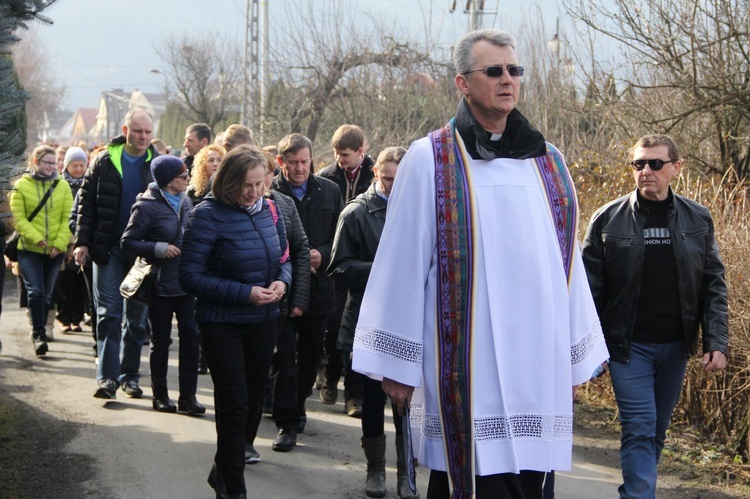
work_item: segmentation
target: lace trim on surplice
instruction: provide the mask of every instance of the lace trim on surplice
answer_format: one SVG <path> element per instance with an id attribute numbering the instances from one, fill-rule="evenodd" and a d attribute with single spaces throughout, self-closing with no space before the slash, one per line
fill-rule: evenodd
<path id="1" fill-rule="evenodd" d="M 536 439 L 548 441 L 553 440 L 571 441 L 573 432 L 573 415 L 560 415 L 518 414 L 511 416 L 488 416 L 475 419 L 474 424 L 474 436 L 476 441 L 490 441 L 514 439 Z M 411 409 L 411 425 L 414 431 L 421 431 L 425 438 L 431 440 L 442 440 L 443 436 L 438 415 L 424 414 L 424 407 L 420 405 L 413 405 Z"/>
<path id="2" fill-rule="evenodd" d="M 592 324 L 589 331 L 581 340 L 571 347 L 571 365 L 575 366 L 581 363 L 588 358 L 591 352 L 601 343 L 605 341 L 602 329 L 601 324 L 598 320 Z"/>
<path id="3" fill-rule="evenodd" d="M 407 363 L 422 365 L 423 348 L 422 343 L 405 338 L 383 330 L 357 326 L 354 339 L 354 347 L 359 349 L 371 351 L 385 356 L 392 357 Z"/>

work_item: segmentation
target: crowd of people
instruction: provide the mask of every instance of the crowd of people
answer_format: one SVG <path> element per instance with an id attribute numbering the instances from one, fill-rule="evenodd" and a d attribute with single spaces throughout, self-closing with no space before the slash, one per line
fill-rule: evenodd
<path id="1" fill-rule="evenodd" d="M 61 332 L 80 332 L 87 315 L 96 343 L 96 398 L 141 397 L 140 364 L 142 346 L 150 343 L 149 366 L 153 409 L 199 416 L 207 410 L 195 399 L 198 373 L 211 373 L 218 445 L 208 481 L 218 497 L 246 497 L 244 466 L 262 460 L 254 441 L 264 409 L 272 415 L 278 432 L 271 449 L 292 452 L 307 424 L 306 401 L 317 384 L 322 403 L 335 404 L 343 375 L 345 413 L 361 419 L 361 443 L 368 466 L 363 489 L 368 497 L 386 497 L 385 404 L 389 400 L 396 432 L 398 497 L 420 498 L 413 479 L 416 460 L 431 470 L 427 498 L 553 498 L 553 472 L 571 467 L 573 400 L 577 386 L 609 370 L 622 422 L 622 498 L 655 498 L 656 468 L 690 355 L 695 352 L 700 323 L 705 370 L 725 369 L 728 344 L 726 286 L 710 213 L 704 207 L 673 192 L 669 184 L 683 166 L 677 145 L 669 135 L 650 134 L 638 140 L 630 152 L 636 190 L 602 207 L 593 217 L 581 246 L 576 239 L 578 215 L 576 193 L 563 156 L 516 108 L 525 67 L 519 65 L 514 37 L 498 30 L 479 30 L 465 35 L 454 48 L 455 84 L 461 98 L 451 122 L 410 145 L 385 147 L 375 161 L 366 153 L 366 134 L 358 125 L 342 124 L 330 140 L 335 162 L 315 172 L 313 142 L 296 132 L 263 149 L 254 143 L 252 130 L 236 124 L 215 135 L 206 123 L 187 127 L 182 158 L 174 155 L 153 135 L 154 121 L 144 108 L 128 111 L 120 134 L 99 150 L 39 146 L 29 155 L 28 168 L 15 186 L 9 204 L 19 238 L 16 270 L 29 313 L 33 351 L 39 357 L 48 353 L 49 315 L 54 307 Z M 119 285 L 137 265 L 150 265 L 153 278 L 150 303 L 122 297 Z M 166 383 L 173 318 L 179 335 L 179 395 L 175 405 Z"/>

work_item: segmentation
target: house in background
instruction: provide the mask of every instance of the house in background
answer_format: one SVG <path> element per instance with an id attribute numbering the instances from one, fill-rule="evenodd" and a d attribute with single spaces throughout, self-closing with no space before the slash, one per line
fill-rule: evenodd
<path id="1" fill-rule="evenodd" d="M 96 122 L 97 109 L 93 108 L 78 108 L 63 126 L 60 130 L 59 137 L 62 145 L 76 145 L 83 140 L 89 147 L 96 143 L 91 134 Z"/>
<path id="2" fill-rule="evenodd" d="M 158 129 L 158 123 L 165 110 L 166 102 L 164 95 L 160 94 L 145 93 L 137 89 L 130 93 L 126 93 L 121 87 L 102 92 L 96 114 L 96 121 L 90 132 L 91 139 L 97 143 L 106 143 L 111 138 L 120 134 L 125 116 L 130 109 L 137 107 L 144 107 L 154 118 L 155 134 Z"/>

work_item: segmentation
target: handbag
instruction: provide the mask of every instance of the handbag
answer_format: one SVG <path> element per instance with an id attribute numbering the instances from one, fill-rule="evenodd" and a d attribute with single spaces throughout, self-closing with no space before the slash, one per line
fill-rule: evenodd
<path id="1" fill-rule="evenodd" d="M 123 297 L 142 305 L 150 305 L 153 288 L 157 280 L 157 275 L 159 270 L 159 266 L 148 263 L 144 257 L 138 257 L 126 276 L 123 280 L 120 286 L 120 293 Z"/>
<path id="2" fill-rule="evenodd" d="M 19 233 L 16 229 L 6 241 L 6 245 L 2 253 L 11 261 L 14 262 L 18 262 L 18 244 L 20 237 Z M 28 220 L 30 223 L 46 203 L 55 187 L 56 187 L 60 180 L 56 179 L 40 201 L 38 205 L 30 215 Z"/>

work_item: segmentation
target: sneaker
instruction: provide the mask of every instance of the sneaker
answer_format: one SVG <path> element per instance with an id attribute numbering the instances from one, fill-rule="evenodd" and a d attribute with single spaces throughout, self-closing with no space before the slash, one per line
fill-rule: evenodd
<path id="1" fill-rule="evenodd" d="M 33 340 L 34 353 L 38 356 L 44 356 L 48 351 L 48 345 L 46 340 L 42 337 L 38 337 Z"/>
<path id="2" fill-rule="evenodd" d="M 246 444 L 245 453 L 245 464 L 254 464 L 262 461 L 259 453 L 255 450 L 253 444 Z"/>
<path id="3" fill-rule="evenodd" d="M 140 398 L 144 392 L 139 387 L 137 382 L 131 380 L 126 382 L 122 384 L 121 388 L 129 397 L 134 398 Z"/>
<path id="4" fill-rule="evenodd" d="M 102 379 L 98 381 L 99 388 L 94 395 L 95 398 L 108 399 L 115 399 L 116 397 L 117 383 L 113 380 Z"/>

